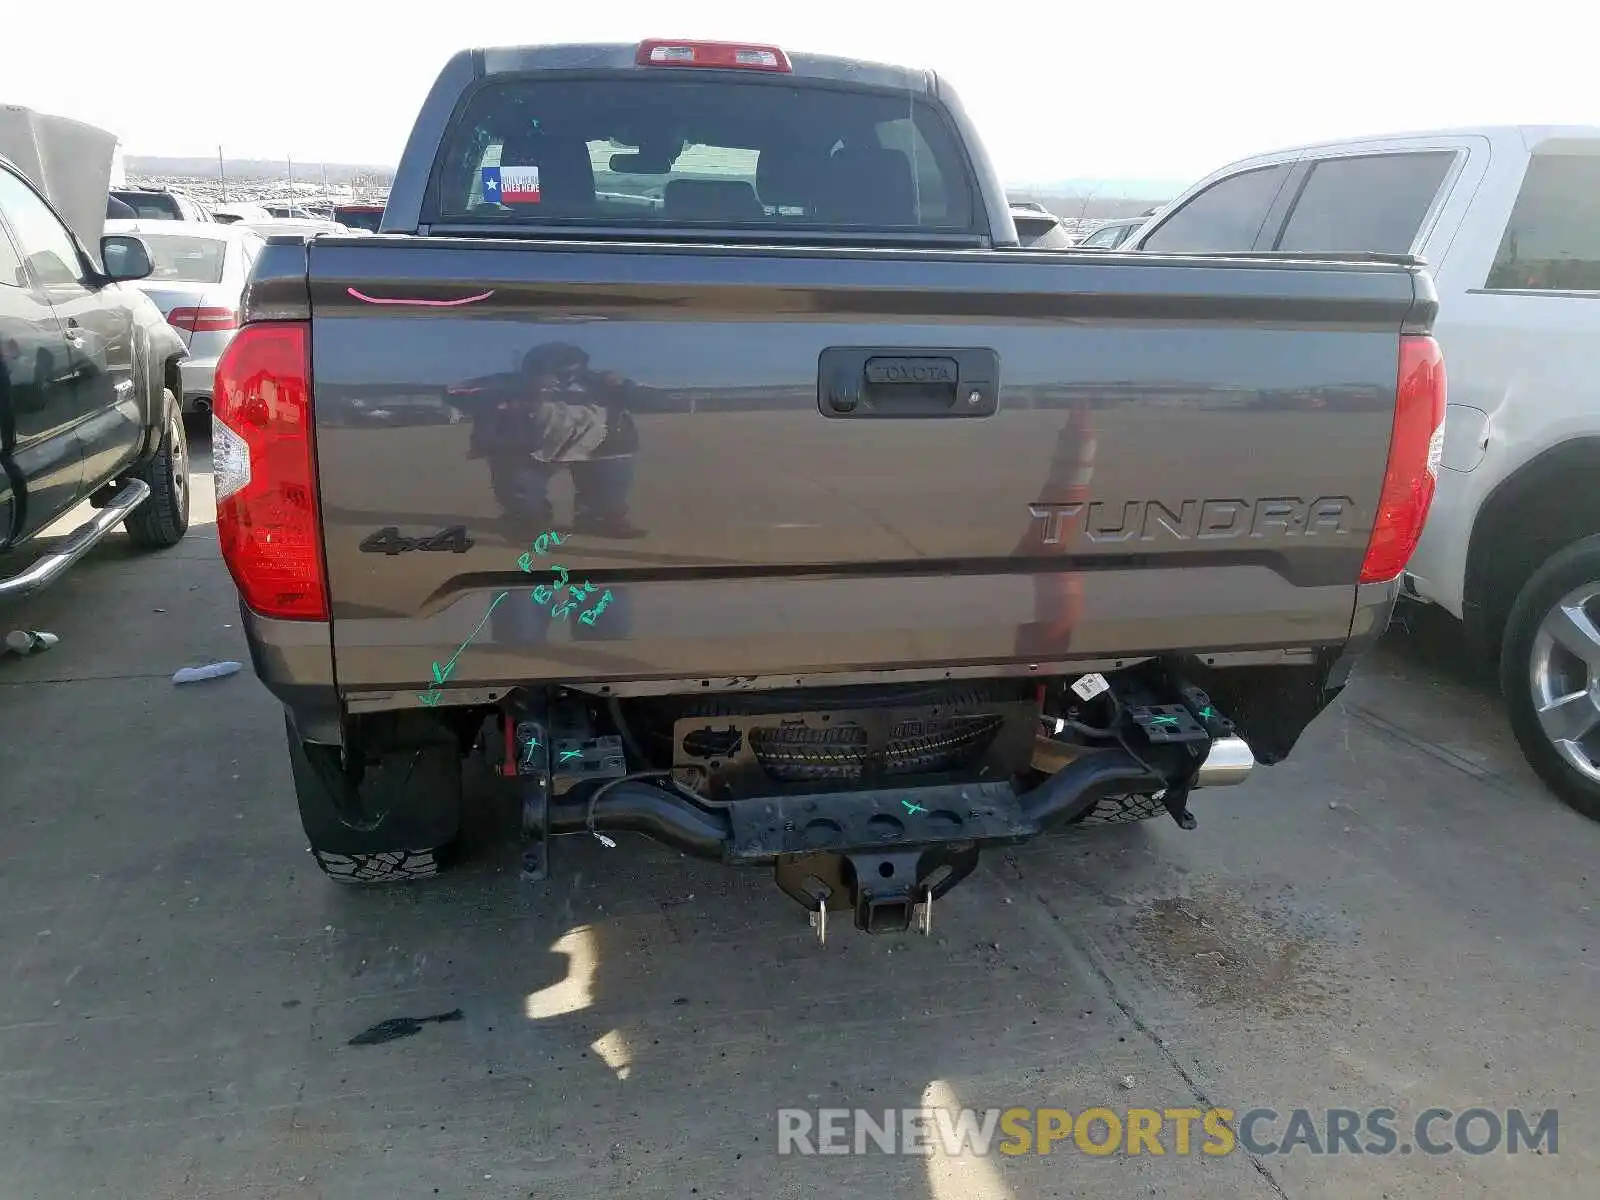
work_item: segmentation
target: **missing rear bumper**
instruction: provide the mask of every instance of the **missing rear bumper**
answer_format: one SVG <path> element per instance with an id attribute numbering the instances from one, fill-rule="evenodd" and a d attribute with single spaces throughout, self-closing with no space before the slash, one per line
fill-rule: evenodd
<path id="1" fill-rule="evenodd" d="M 525 781 L 538 795 L 545 834 L 638 832 L 694 856 L 731 865 L 771 865 L 781 889 L 810 910 L 851 911 L 856 928 L 873 933 L 905 931 L 923 909 L 971 874 L 984 847 L 1018 845 L 1074 819 L 1107 795 L 1164 788 L 1164 777 L 1120 749 L 1084 755 L 1029 790 L 1010 783 L 975 783 L 762 797 L 728 803 L 711 803 L 650 779 L 620 778 L 564 796 L 547 779 Z"/>
<path id="2" fill-rule="evenodd" d="M 634 832 L 711 862 L 772 868 L 779 888 L 808 910 L 820 937 L 825 937 L 829 913 L 849 911 L 856 928 L 872 934 L 931 928 L 933 903 L 974 872 L 983 848 L 1019 844 L 1086 817 L 1107 798 L 1145 797 L 1165 807 L 1183 828 L 1194 827 L 1185 802 L 1193 788 L 1236 783 L 1249 775 L 1251 752 L 1197 690 L 1180 704 L 1118 708 L 1119 733 L 1086 744 L 1047 742 L 1061 753 L 1043 765 L 1036 741 L 1042 701 L 983 698 L 968 705 L 944 703 L 924 710 L 847 708 L 774 714 L 727 712 L 676 720 L 672 770 L 628 772 L 639 761 L 637 732 L 613 709 L 609 715 L 620 736 L 600 733 L 606 715 L 576 696 L 506 708 L 506 772 L 524 790 L 525 878 L 544 877 L 550 836 L 587 833 L 613 847 L 612 833 Z"/>

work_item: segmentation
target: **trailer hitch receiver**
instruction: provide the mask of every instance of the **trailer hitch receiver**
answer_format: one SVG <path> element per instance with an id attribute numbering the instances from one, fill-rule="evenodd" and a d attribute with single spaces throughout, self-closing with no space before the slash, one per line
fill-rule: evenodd
<path id="1" fill-rule="evenodd" d="M 782 890 L 815 914 L 818 909 L 851 910 L 855 927 L 865 933 L 904 933 L 916 923 L 920 932 L 930 933 L 932 902 L 966 878 L 978 864 L 979 848 L 971 843 L 831 854 L 782 855 L 775 864 L 775 879 Z"/>
<path id="2" fill-rule="evenodd" d="M 845 856 L 844 866 L 857 928 L 868 933 L 902 933 L 909 930 L 918 895 L 913 890 L 920 855 L 912 851 L 879 855 L 859 854 Z"/>

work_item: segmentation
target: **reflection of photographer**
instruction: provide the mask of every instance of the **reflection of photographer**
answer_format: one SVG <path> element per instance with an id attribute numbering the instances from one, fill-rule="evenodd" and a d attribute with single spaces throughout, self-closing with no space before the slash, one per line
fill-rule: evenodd
<path id="1" fill-rule="evenodd" d="M 601 537 L 634 538 L 645 534 L 630 521 L 628 508 L 638 436 L 628 404 L 631 385 L 617 374 L 590 370 L 586 353 L 569 343 L 545 343 L 531 349 L 492 409 L 473 425 L 473 456 L 487 459 L 495 495 L 508 516 L 537 527 L 555 524 L 548 491 L 554 475 L 563 468 L 571 472 L 574 495 L 573 532 Z"/>
<path id="2" fill-rule="evenodd" d="M 1083 582 L 1077 571 L 1066 568 L 1058 570 L 1037 570 L 1033 573 L 1034 607 L 1033 621 L 1017 628 L 1015 653 L 1033 658 L 1067 652 L 1084 607 Z M 1077 405 L 1067 411 L 1058 434 L 1048 476 L 1037 492 L 1038 504 L 1081 511 L 1091 502 L 1096 441 L 1092 416 L 1087 406 Z M 1036 516 L 1012 552 L 1014 557 L 1037 560 L 1050 556 L 1069 556 L 1075 548 L 1070 526 L 1050 538 L 1048 522 Z"/>

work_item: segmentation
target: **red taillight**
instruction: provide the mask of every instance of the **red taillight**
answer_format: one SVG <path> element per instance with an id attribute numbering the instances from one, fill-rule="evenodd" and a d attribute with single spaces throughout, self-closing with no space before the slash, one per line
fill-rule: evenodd
<path id="1" fill-rule="evenodd" d="M 736 43 L 701 41 L 678 41 L 663 39 L 651 39 L 640 43 L 635 62 L 641 66 L 689 67 L 707 69 L 740 69 L 789 73 L 793 69 L 786 53 L 777 47 Z"/>
<path id="2" fill-rule="evenodd" d="M 216 485 L 217 523 L 222 555 L 246 606 L 265 617 L 300 620 L 327 620 L 328 607 L 319 518 L 316 502 L 312 421 L 309 323 L 300 322 L 263 322 L 244 326 L 218 360 L 213 397 L 213 468 Z"/>
<path id="3" fill-rule="evenodd" d="M 234 310 L 222 307 L 178 307 L 171 310 L 167 317 L 168 324 L 176 328 L 192 332 L 214 332 L 236 329 L 239 324 L 239 314 Z"/>
<path id="4" fill-rule="evenodd" d="M 1433 337 L 1405 335 L 1401 338 L 1395 414 L 1389 454 L 1374 526 L 1360 574 L 1361 583 L 1385 582 L 1400 576 L 1418 543 L 1435 491 L 1442 451 L 1446 398 L 1446 373 L 1442 352 Z"/>

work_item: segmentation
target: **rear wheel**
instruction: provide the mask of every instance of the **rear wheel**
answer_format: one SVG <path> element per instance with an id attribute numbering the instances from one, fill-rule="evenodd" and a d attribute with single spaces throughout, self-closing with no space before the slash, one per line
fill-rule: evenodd
<path id="1" fill-rule="evenodd" d="M 165 390 L 166 414 L 161 443 L 156 453 L 135 475 L 149 485 L 151 495 L 125 519 L 124 526 L 131 541 L 140 548 L 153 549 L 170 547 L 182 539 L 189 527 L 190 475 L 187 437 L 179 409 L 170 390 Z"/>
<path id="2" fill-rule="evenodd" d="M 413 744 L 346 761 L 339 747 L 305 742 L 286 718 L 291 771 L 302 822 L 314 860 L 325 874 L 341 883 L 391 883 L 431 877 L 449 862 L 458 836 L 462 789 L 459 741 L 446 729 L 415 740 Z"/>
<path id="3" fill-rule="evenodd" d="M 1574 543 L 1545 562 L 1519 593 L 1506 626 L 1501 655 L 1501 682 L 1513 731 L 1532 768 L 1561 799 L 1589 818 L 1600 820 L 1600 535 Z"/>

